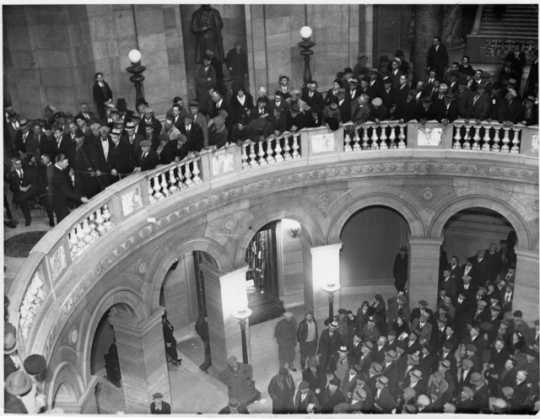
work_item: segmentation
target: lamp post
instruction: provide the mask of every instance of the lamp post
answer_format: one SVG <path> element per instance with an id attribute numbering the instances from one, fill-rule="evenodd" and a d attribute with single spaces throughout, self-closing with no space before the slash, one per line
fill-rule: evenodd
<path id="1" fill-rule="evenodd" d="M 247 344 L 246 329 L 247 319 L 252 315 L 252 310 L 246 307 L 238 310 L 234 313 L 234 317 L 239 321 L 241 332 L 242 354 L 242 359 L 244 364 L 248 364 L 248 355 Z"/>
<path id="2" fill-rule="evenodd" d="M 323 286 L 323 290 L 327 292 L 328 293 L 329 313 L 329 321 L 332 321 L 334 316 L 334 297 L 335 293 L 339 290 L 340 287 L 338 283 L 328 283 Z"/>
<path id="3" fill-rule="evenodd" d="M 304 58 L 304 74 L 303 79 L 305 85 L 312 80 L 312 77 L 310 67 L 310 56 L 313 55 L 312 47 L 317 44 L 311 40 L 312 33 L 313 33 L 312 29 L 308 26 L 305 26 L 300 29 L 300 35 L 302 39 L 298 44 L 301 49 L 300 53 Z"/>
<path id="4" fill-rule="evenodd" d="M 144 100 L 144 89 L 143 82 L 146 78 L 141 74 L 145 71 L 146 67 L 141 64 L 141 60 L 142 56 L 140 51 L 136 49 L 131 49 L 128 54 L 128 58 L 131 63 L 131 65 L 125 70 L 131 74 L 130 81 L 134 84 L 136 92 L 136 99 L 135 104 L 137 105 L 140 101 Z"/>

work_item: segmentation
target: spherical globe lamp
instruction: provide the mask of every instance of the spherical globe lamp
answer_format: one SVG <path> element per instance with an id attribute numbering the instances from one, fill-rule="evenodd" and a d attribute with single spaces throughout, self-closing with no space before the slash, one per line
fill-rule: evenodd
<path id="1" fill-rule="evenodd" d="M 302 38 L 303 39 L 307 39 L 311 38 L 313 32 L 310 26 L 303 26 L 300 30 L 300 34 Z"/>
<path id="2" fill-rule="evenodd" d="M 129 61 L 133 64 L 136 64 L 140 62 L 142 57 L 142 55 L 140 51 L 136 49 L 133 49 L 129 51 L 128 56 Z"/>

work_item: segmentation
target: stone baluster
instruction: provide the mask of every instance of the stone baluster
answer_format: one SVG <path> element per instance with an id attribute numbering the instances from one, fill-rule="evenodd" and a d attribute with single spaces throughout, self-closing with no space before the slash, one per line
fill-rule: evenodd
<path id="1" fill-rule="evenodd" d="M 150 202 L 150 203 L 154 203 L 157 200 L 155 196 L 154 197 L 153 179 L 154 178 L 148 178 L 147 180 L 148 190 L 148 194 Z"/>
<path id="2" fill-rule="evenodd" d="M 361 149 L 360 142 L 360 138 L 358 132 L 358 127 L 353 126 L 353 130 L 354 134 L 353 139 L 353 151 L 360 151 Z"/>
<path id="3" fill-rule="evenodd" d="M 378 130 L 380 130 L 379 126 L 375 124 L 371 126 L 372 132 L 371 136 L 372 144 L 371 149 L 374 150 L 379 150 L 380 148 L 379 141 L 380 143 L 380 136 Z"/>
<path id="4" fill-rule="evenodd" d="M 368 131 L 367 126 L 365 125 L 362 126 L 358 128 L 361 129 L 362 129 L 362 149 L 364 150 L 368 150 L 369 148 L 369 139 L 367 131 Z"/>
<path id="5" fill-rule="evenodd" d="M 502 140 L 502 144 L 503 144 L 501 148 L 501 152 L 508 153 L 509 151 L 509 145 L 510 141 L 509 136 L 509 127 L 503 127 L 504 135 Z"/>
<path id="6" fill-rule="evenodd" d="M 292 158 L 295 159 L 300 157 L 299 148 L 300 150 L 299 140 L 300 134 L 296 132 L 297 133 L 293 133 L 293 141 L 292 148 L 293 152 L 292 154 Z"/>
<path id="7" fill-rule="evenodd" d="M 397 129 L 397 125 L 394 126 L 390 125 L 389 126 L 390 133 L 389 138 L 390 144 L 390 148 L 393 149 L 397 148 L 397 144 L 395 142 L 396 138 L 395 131 Z"/>
<path id="8" fill-rule="evenodd" d="M 471 145 L 472 133 L 471 135 L 472 126 L 468 125 L 465 125 L 465 133 L 463 139 L 463 145 L 462 149 L 469 150 L 471 149 Z"/>
<path id="9" fill-rule="evenodd" d="M 388 149 L 387 140 L 388 139 L 386 130 L 387 126 L 386 124 L 381 124 L 380 127 L 381 131 L 380 144 L 380 150 L 386 150 Z"/>
<path id="10" fill-rule="evenodd" d="M 283 133 L 284 145 L 284 158 L 285 160 L 289 160 L 292 158 L 291 153 L 291 148 L 289 142 L 289 136 L 292 134 L 288 132 L 284 132 L 286 133 Z"/>
<path id="11" fill-rule="evenodd" d="M 405 139 L 406 139 L 405 131 L 407 126 L 406 124 L 403 124 L 399 125 L 399 133 L 398 140 L 399 138 L 398 147 L 400 149 L 405 149 L 406 147 Z"/>
<path id="12" fill-rule="evenodd" d="M 462 149 L 461 141 L 462 139 L 461 135 L 461 131 L 463 127 L 463 125 L 458 125 L 454 122 L 454 129 L 455 131 L 453 139 L 453 148 L 454 150 L 458 150 Z"/>
<path id="13" fill-rule="evenodd" d="M 248 160 L 248 156 L 247 152 L 248 142 L 246 141 L 245 140 L 242 144 L 242 152 L 241 157 L 242 165 L 242 169 L 245 169 L 249 167 Z"/>
<path id="14" fill-rule="evenodd" d="M 350 132 L 345 132 L 344 139 L 344 150 L 345 152 L 352 151 L 351 143 L 351 139 L 349 133 Z"/>
<path id="15" fill-rule="evenodd" d="M 183 170 L 183 166 L 182 164 L 178 164 L 177 166 L 178 180 L 178 189 L 181 190 L 185 188 L 185 178 L 182 168 Z"/>
<path id="16" fill-rule="evenodd" d="M 276 161 L 274 154 L 275 154 L 275 150 L 273 144 L 273 143 L 275 139 L 273 135 L 272 135 L 267 138 L 265 142 L 266 142 L 267 162 L 271 165 L 275 163 Z"/>
<path id="17" fill-rule="evenodd" d="M 249 154 L 248 152 L 249 160 L 249 167 L 254 167 L 258 165 L 258 163 L 256 159 L 255 149 L 255 145 L 251 140 L 247 140 L 249 141 L 248 146 Z"/>
<path id="18" fill-rule="evenodd" d="M 190 161 L 188 161 L 183 165 L 185 169 L 185 185 L 189 187 L 190 186 L 193 184 L 191 168 L 190 167 Z"/>
<path id="19" fill-rule="evenodd" d="M 160 174 L 160 178 L 161 190 L 164 197 L 165 197 L 169 195 L 169 186 L 167 181 L 167 177 L 164 171 Z"/>
<path id="20" fill-rule="evenodd" d="M 282 153 L 281 142 L 282 137 L 283 139 L 283 135 L 279 135 L 281 136 L 276 137 L 275 154 L 275 158 L 276 162 L 279 162 L 284 160 Z"/>
<path id="21" fill-rule="evenodd" d="M 519 153 L 520 143 L 520 135 L 521 129 L 516 127 L 513 127 L 513 133 L 511 153 L 513 154 L 517 154 Z"/>
<path id="22" fill-rule="evenodd" d="M 474 128 L 473 145 L 472 149 L 474 150 L 472 151 L 479 151 L 480 149 L 479 142 L 480 144 L 480 134 L 479 136 L 480 125 L 475 125 Z"/>
<path id="23" fill-rule="evenodd" d="M 177 192 L 179 190 L 177 186 L 178 179 L 176 177 L 175 172 L 176 166 L 174 166 L 169 169 L 169 194 L 173 194 Z"/>
<path id="24" fill-rule="evenodd" d="M 266 158 L 266 153 L 263 146 L 264 145 L 264 141 L 260 141 L 256 143 L 258 148 L 258 162 L 260 166 L 264 166 L 268 164 L 268 162 Z"/>
<path id="25" fill-rule="evenodd" d="M 493 151 L 500 152 L 501 148 L 500 141 L 500 134 L 499 136 L 500 127 L 497 125 L 492 125 L 486 128 L 487 135 L 492 142 L 492 145 L 491 150 Z M 489 134 L 493 129 L 493 137 Z"/>
<path id="26" fill-rule="evenodd" d="M 161 186 L 160 182 L 159 175 L 155 175 L 152 179 L 153 183 L 153 195 L 156 200 L 163 198 L 163 196 L 161 193 Z"/>
<path id="27" fill-rule="evenodd" d="M 106 231 L 110 230 L 112 228 L 111 215 L 110 211 L 107 204 L 106 203 L 103 207 L 103 219 L 105 230 Z"/>
<path id="28" fill-rule="evenodd" d="M 481 150 L 484 151 L 491 151 L 490 143 L 489 126 L 485 125 L 480 125 L 482 126 L 478 130 L 483 129 L 483 135 L 480 135 L 480 140 L 482 143 Z"/>
<path id="29" fill-rule="evenodd" d="M 200 169 L 199 167 L 200 157 L 197 156 L 193 161 L 192 159 L 193 164 L 193 168 L 192 172 L 193 176 L 193 181 L 196 185 L 197 184 L 202 182 L 202 179 L 200 177 Z"/>

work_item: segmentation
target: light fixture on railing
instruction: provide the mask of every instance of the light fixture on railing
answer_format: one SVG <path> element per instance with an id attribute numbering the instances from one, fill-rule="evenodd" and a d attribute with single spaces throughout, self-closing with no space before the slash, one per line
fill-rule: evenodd
<path id="1" fill-rule="evenodd" d="M 303 80 L 305 85 L 312 80 L 312 77 L 310 67 L 310 56 L 313 55 L 313 51 L 311 49 L 317 44 L 310 39 L 313 33 L 311 27 L 307 26 L 303 26 L 300 30 L 300 35 L 302 39 L 298 44 L 301 49 L 300 53 L 304 58 L 304 73 Z"/>
<path id="2" fill-rule="evenodd" d="M 136 105 L 143 101 L 144 101 L 144 89 L 143 82 L 146 78 L 141 74 L 145 71 L 146 67 L 141 64 L 142 55 L 140 51 L 136 49 L 131 49 L 128 54 L 128 58 L 131 64 L 131 65 L 125 69 L 131 74 L 130 81 L 134 84 L 136 93 L 135 103 Z"/>

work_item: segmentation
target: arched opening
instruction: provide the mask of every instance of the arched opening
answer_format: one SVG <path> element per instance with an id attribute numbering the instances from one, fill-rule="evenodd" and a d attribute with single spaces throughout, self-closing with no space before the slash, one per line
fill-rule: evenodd
<path id="1" fill-rule="evenodd" d="M 248 267 L 246 275 L 248 298 L 248 304 L 253 313 L 250 319 L 250 324 L 256 324 L 280 316 L 286 308 L 304 305 L 305 297 L 306 266 L 311 244 L 300 223 L 292 219 L 285 218 L 270 222 L 258 230 L 251 239 L 246 249 L 245 260 Z"/>
<path id="2" fill-rule="evenodd" d="M 364 208 L 352 215 L 344 225 L 340 235 L 342 246 L 340 264 L 340 281 L 342 289 L 347 291 L 341 293 L 341 304 L 347 305 L 346 299 L 350 298 L 353 303 L 354 295 L 363 294 L 372 295 L 374 292 L 389 296 L 395 293 L 394 262 L 402 247 L 407 248 L 410 236 L 410 228 L 404 217 L 398 212 L 390 207 L 377 205 Z M 404 273 L 408 272 L 406 263 Z"/>
<path id="3" fill-rule="evenodd" d="M 78 402 L 76 393 L 72 386 L 68 383 L 61 383 L 58 387 L 54 395 L 52 406 L 53 409 L 58 409 L 65 413 L 80 413 L 80 409 L 78 405 Z"/>
<path id="4" fill-rule="evenodd" d="M 179 256 L 177 260 L 172 263 L 161 286 L 159 302 L 161 306 L 165 308 L 167 319 L 174 329 L 173 335 L 178 344 L 179 358 L 186 356 L 199 365 L 202 369 L 206 369 L 210 363 L 210 340 L 208 330 L 207 318 L 208 312 L 205 281 L 218 279 L 218 265 L 216 261 L 209 253 L 202 251 L 192 251 Z"/>
<path id="5" fill-rule="evenodd" d="M 513 290 L 516 261 L 515 248 L 518 244 L 516 232 L 512 224 L 501 214 L 493 210 L 481 207 L 473 207 L 459 211 L 448 219 L 443 229 L 443 243 L 440 262 L 441 279 L 439 283 L 439 297 L 449 294 L 451 300 L 455 302 L 464 283 L 469 282 L 471 291 L 465 294 L 471 294 L 480 288 L 484 288 L 489 295 L 488 299 L 492 296 L 498 297 L 503 312 L 512 309 Z M 463 280 L 465 276 L 471 278 Z"/>
<path id="6" fill-rule="evenodd" d="M 98 412 L 108 412 L 110 413 L 122 410 L 125 403 L 124 394 L 122 390 L 122 378 L 114 328 L 111 324 L 110 320 L 110 316 L 117 312 L 127 312 L 132 317 L 137 317 L 134 311 L 128 304 L 122 303 L 115 303 L 104 314 L 99 321 L 93 338 L 90 356 L 90 373 L 104 378 L 100 385 L 96 386 L 95 395 Z"/>

